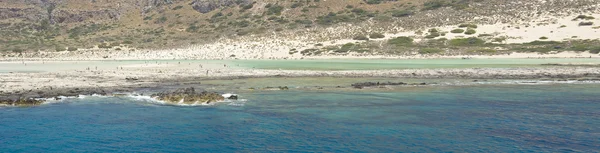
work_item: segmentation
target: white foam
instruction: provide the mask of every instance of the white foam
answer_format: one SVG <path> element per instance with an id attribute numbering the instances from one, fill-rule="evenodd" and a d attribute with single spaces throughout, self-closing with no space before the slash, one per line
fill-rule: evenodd
<path id="1" fill-rule="evenodd" d="M 192 104 L 187 104 L 183 103 L 183 99 L 177 103 L 171 103 L 159 100 L 157 98 L 148 96 L 134 95 L 128 95 L 127 97 L 132 99 L 136 101 L 148 102 L 150 103 L 162 105 L 184 106 L 188 107 L 195 106 L 213 106 L 218 104 L 219 103 L 228 103 L 228 105 L 234 103 L 242 102 L 242 103 L 241 107 L 247 100 L 246 99 L 236 100 L 232 100 L 226 99 L 222 101 L 208 103 L 204 102 L 200 102 L 198 101 Z M 236 104 L 235 104 L 231 106 L 240 106 Z"/>

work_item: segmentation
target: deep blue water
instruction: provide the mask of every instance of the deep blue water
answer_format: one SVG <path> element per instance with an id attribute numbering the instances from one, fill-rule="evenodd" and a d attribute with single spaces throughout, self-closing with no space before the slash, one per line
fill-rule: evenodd
<path id="1" fill-rule="evenodd" d="M 493 86 L 416 88 L 410 91 L 265 91 L 242 94 L 243 98 L 248 99 L 242 107 L 229 105 L 189 107 L 167 106 L 123 98 L 91 98 L 27 108 L 0 108 L 0 152 L 78 152 L 82 151 L 103 152 L 574 152 L 600 152 L 600 87 L 596 85 L 500 85 Z"/>

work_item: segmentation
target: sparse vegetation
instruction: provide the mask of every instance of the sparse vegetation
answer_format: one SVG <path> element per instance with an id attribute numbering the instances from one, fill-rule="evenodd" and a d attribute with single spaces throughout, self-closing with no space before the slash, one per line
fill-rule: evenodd
<path id="1" fill-rule="evenodd" d="M 376 39 L 385 38 L 385 35 L 380 33 L 373 33 L 368 36 L 372 39 Z"/>
<path id="2" fill-rule="evenodd" d="M 281 13 L 284 8 L 283 6 L 277 5 L 272 5 L 268 7 L 266 13 L 266 15 L 281 15 Z"/>
<path id="3" fill-rule="evenodd" d="M 425 38 L 430 39 L 432 39 L 440 36 L 440 34 L 436 32 L 434 33 L 430 33 L 429 35 L 425 36 Z"/>
<path id="4" fill-rule="evenodd" d="M 419 50 L 419 54 L 438 54 L 444 52 L 444 50 L 436 48 L 422 48 Z"/>
<path id="5" fill-rule="evenodd" d="M 582 26 L 591 26 L 595 23 L 591 22 L 581 22 L 577 25 Z"/>
<path id="6" fill-rule="evenodd" d="M 481 48 L 483 49 L 477 49 L 470 51 L 472 52 L 482 54 L 490 54 L 497 53 L 497 50 L 485 48 Z"/>
<path id="7" fill-rule="evenodd" d="M 369 38 L 363 35 L 360 35 L 353 38 L 355 40 L 369 40 Z"/>
<path id="8" fill-rule="evenodd" d="M 455 46 L 477 46 L 485 44 L 485 41 L 481 39 L 474 37 L 470 37 L 472 38 L 463 38 L 451 39 L 449 42 L 450 45 Z"/>
<path id="9" fill-rule="evenodd" d="M 478 26 L 474 24 L 461 24 L 460 23 L 459 28 L 473 28 L 474 29 L 478 28 Z"/>
<path id="10" fill-rule="evenodd" d="M 462 29 L 455 29 L 450 31 L 452 33 L 463 33 L 466 31 Z"/>
<path id="11" fill-rule="evenodd" d="M 65 51 L 68 49 L 66 47 L 60 46 L 56 46 L 55 49 L 55 51 Z"/>
<path id="12" fill-rule="evenodd" d="M 415 13 L 409 10 L 396 10 L 398 11 L 394 11 L 392 14 L 393 17 L 405 17 L 410 16 L 414 14 Z"/>
<path id="13" fill-rule="evenodd" d="M 577 17 L 573 19 L 573 21 L 582 20 L 591 20 L 595 19 L 593 16 L 579 15 Z"/>
<path id="14" fill-rule="evenodd" d="M 476 30 L 472 29 L 467 29 L 464 34 L 469 35 L 471 35 L 476 33 Z"/>
<path id="15" fill-rule="evenodd" d="M 401 37 L 399 37 L 388 40 L 388 44 L 389 44 L 397 46 L 408 46 L 412 45 L 414 40 L 412 38 L 403 36 Z"/>

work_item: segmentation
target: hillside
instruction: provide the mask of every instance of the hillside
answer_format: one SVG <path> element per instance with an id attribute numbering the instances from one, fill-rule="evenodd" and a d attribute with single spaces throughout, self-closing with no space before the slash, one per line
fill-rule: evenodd
<path id="1" fill-rule="evenodd" d="M 547 53 L 554 51 L 581 51 L 600 52 L 598 27 L 599 0 L 574 0 L 570 1 L 556 0 L 399 0 L 130 0 L 126 1 L 112 0 L 2 0 L 0 4 L 0 50 L 5 57 L 24 56 L 22 52 L 33 57 L 77 56 L 77 54 L 110 58 L 132 54 L 130 58 L 140 58 L 139 52 L 161 50 L 156 56 L 168 55 L 164 58 L 218 58 L 233 57 L 244 58 L 297 57 L 323 55 L 340 55 L 357 54 L 382 55 L 444 54 L 448 55 L 467 54 L 499 54 L 509 51 L 530 51 Z M 74 52 L 57 54 L 51 53 L 66 50 Z M 43 56 L 36 51 L 44 51 Z M 567 38 L 574 41 L 564 42 Z"/>

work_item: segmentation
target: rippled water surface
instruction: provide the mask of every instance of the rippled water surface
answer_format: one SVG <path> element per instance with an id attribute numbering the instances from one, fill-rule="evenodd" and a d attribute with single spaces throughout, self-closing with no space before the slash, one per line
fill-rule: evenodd
<path id="1" fill-rule="evenodd" d="M 600 147 L 600 86 L 594 85 L 504 85 L 445 87 L 430 87 L 397 91 L 388 90 L 312 91 L 295 90 L 285 91 L 258 91 L 243 93 L 242 97 L 248 100 L 209 106 L 186 107 L 165 105 L 128 98 L 105 98 L 97 97 L 67 100 L 63 102 L 28 108 L 0 108 L 0 152 L 72 152 L 77 151 L 120 152 L 322 152 L 444 152 L 448 151 L 459 152 L 598 152 Z"/>

